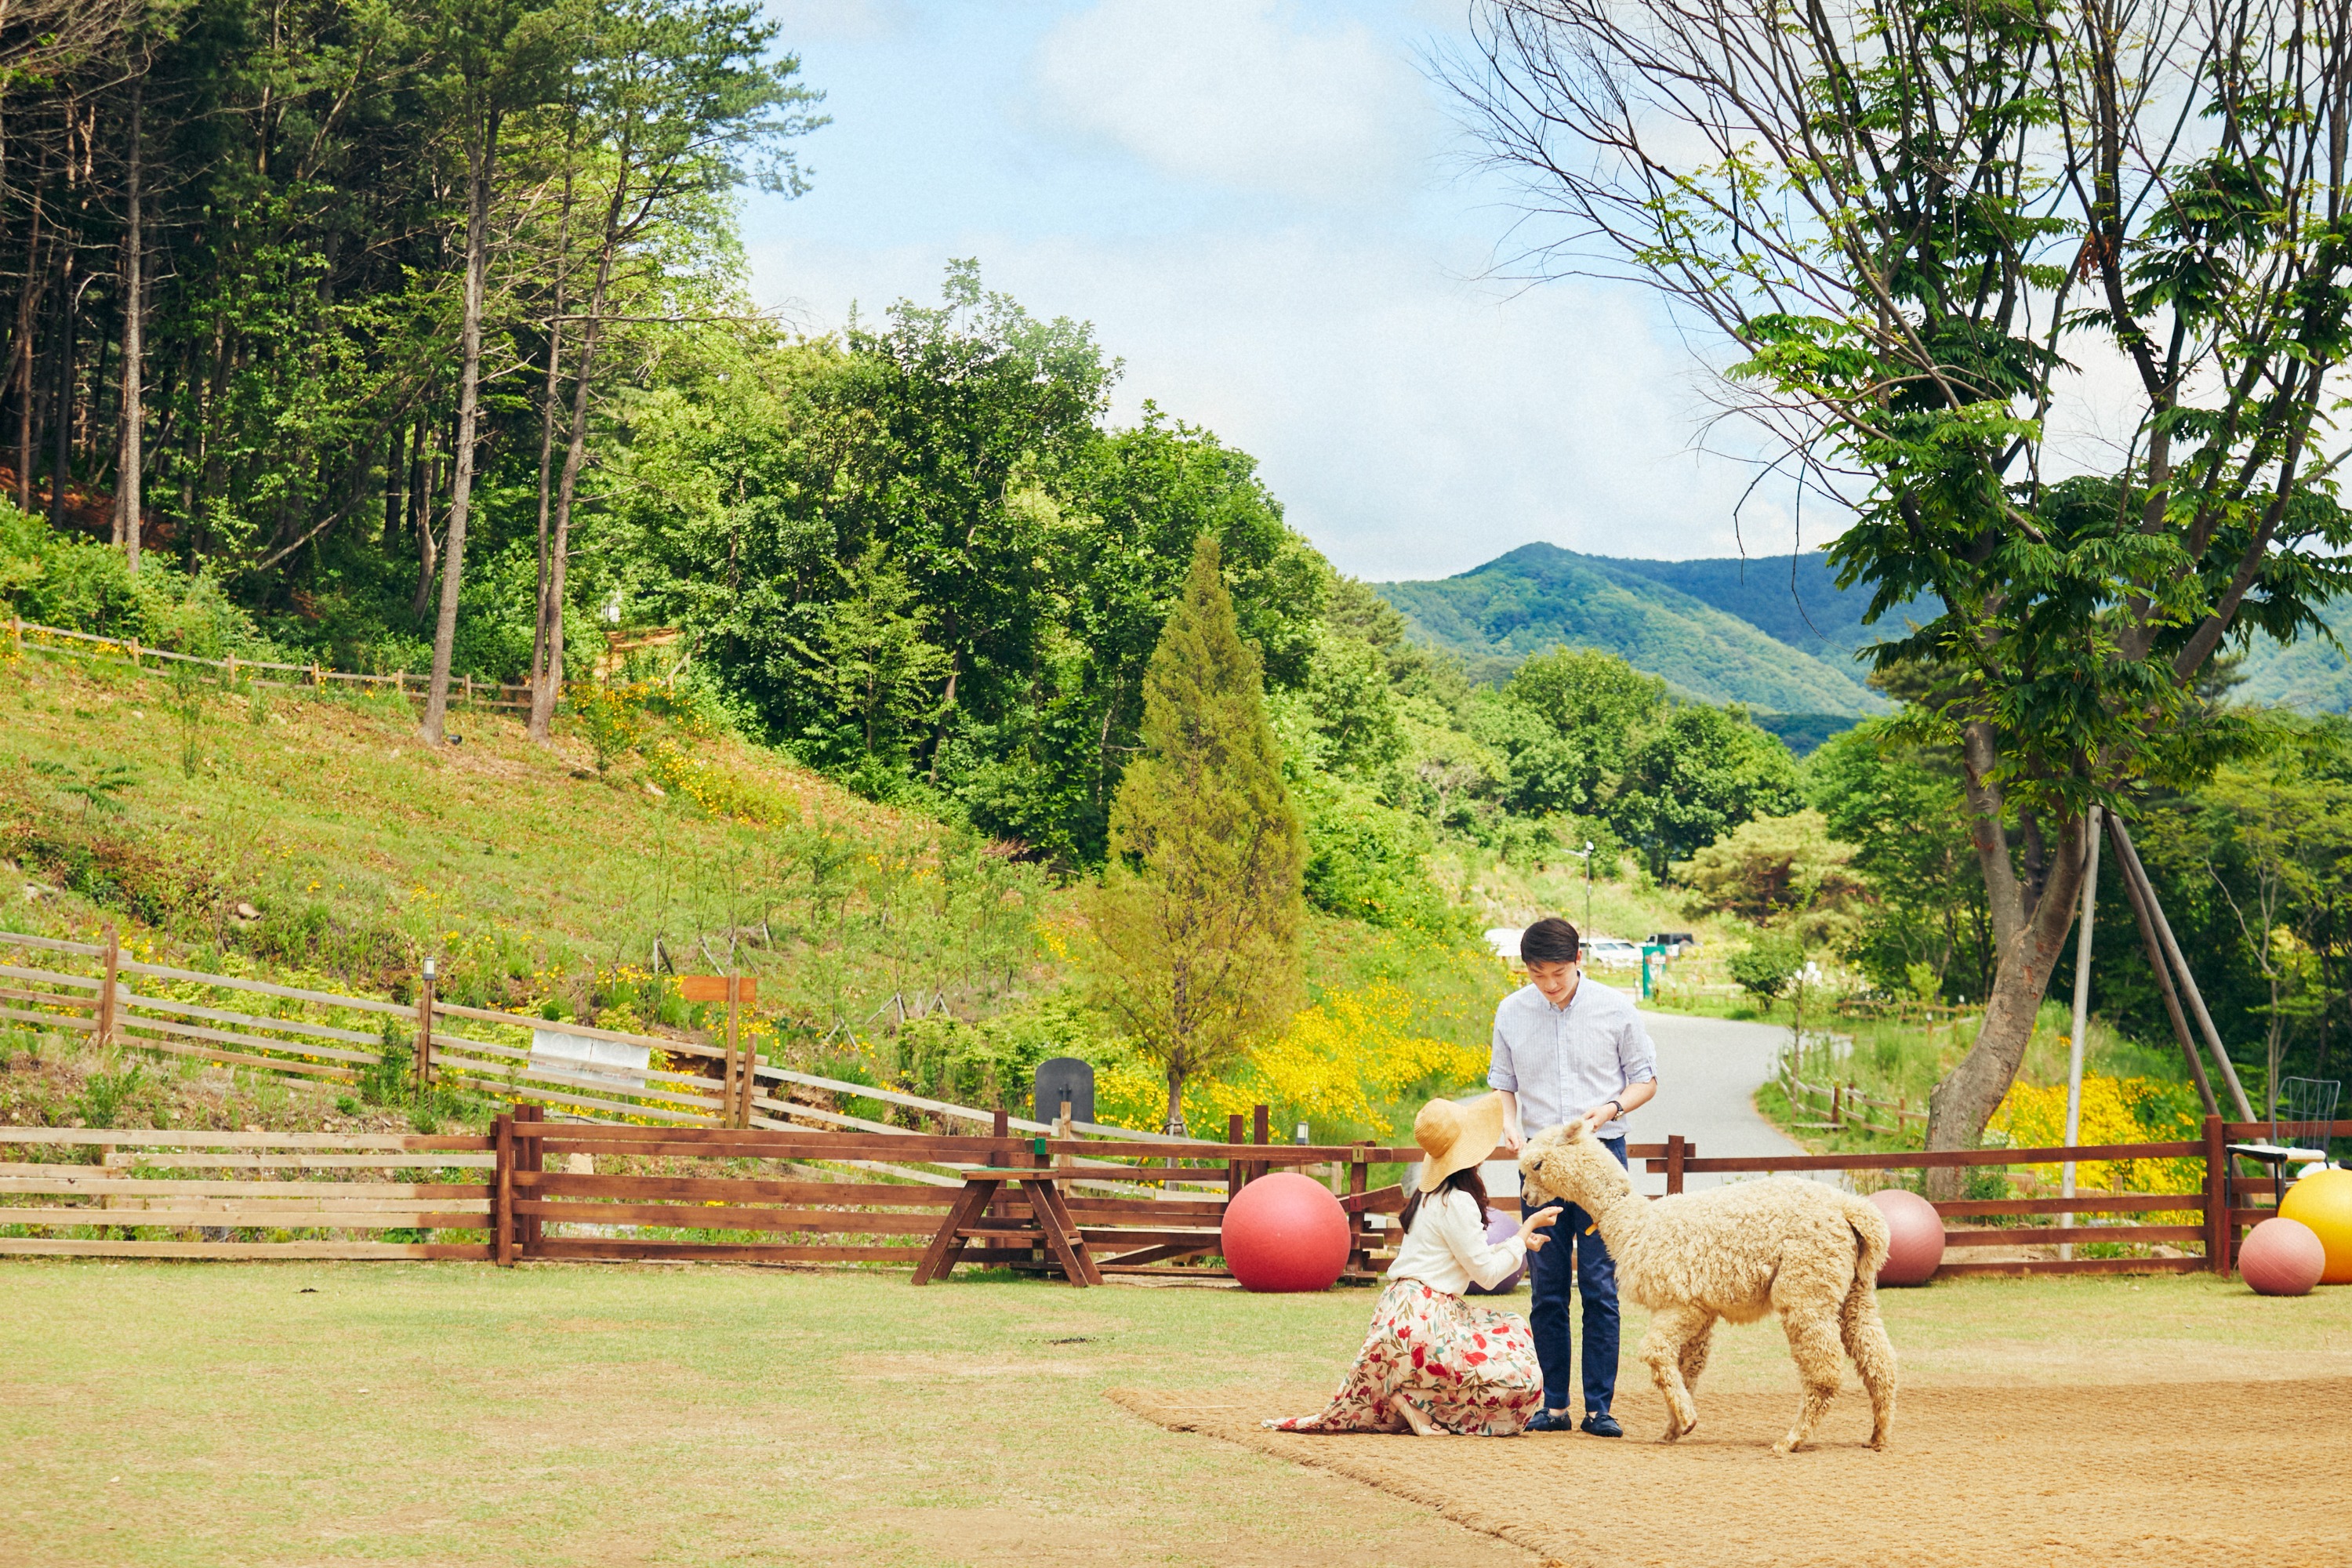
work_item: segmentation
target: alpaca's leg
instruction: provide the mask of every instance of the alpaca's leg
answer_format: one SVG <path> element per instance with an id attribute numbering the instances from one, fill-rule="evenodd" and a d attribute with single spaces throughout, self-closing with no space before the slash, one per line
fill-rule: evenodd
<path id="1" fill-rule="evenodd" d="M 1874 1281 L 1859 1278 L 1846 1298 L 1842 1313 L 1843 1342 L 1871 1398 L 1874 1426 L 1871 1447 L 1884 1449 L 1890 1436 L 1897 1392 L 1897 1363 L 1876 1305 Z"/>
<path id="2" fill-rule="evenodd" d="M 1804 1389 L 1797 1422 L 1775 1450 L 1781 1453 L 1791 1452 L 1807 1443 L 1836 1394 L 1843 1371 L 1838 1314 L 1834 1308 L 1808 1301 L 1781 1306 L 1780 1318 Z"/>
<path id="3" fill-rule="evenodd" d="M 1701 1307 L 1684 1305 L 1660 1310 L 1646 1331 L 1639 1353 L 1666 1405 L 1669 1421 L 1662 1440 L 1671 1442 L 1696 1428 L 1697 1414 L 1683 1368 L 1689 1364 L 1693 1339 L 1696 1339 L 1698 1363 L 1704 1364 L 1706 1340 L 1714 1316 Z"/>
<path id="4" fill-rule="evenodd" d="M 1685 1388 L 1695 1399 L 1696 1388 L 1708 1359 L 1711 1344 L 1712 1332 L 1717 1319 L 1710 1312 L 1695 1333 L 1684 1343 L 1679 1359 L 1679 1365 Z"/>

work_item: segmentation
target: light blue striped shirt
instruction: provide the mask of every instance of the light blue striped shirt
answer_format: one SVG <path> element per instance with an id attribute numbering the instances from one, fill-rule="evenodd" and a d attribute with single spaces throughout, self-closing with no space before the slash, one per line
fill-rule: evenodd
<path id="1" fill-rule="evenodd" d="M 1532 984 L 1512 994 L 1498 1004 L 1493 1033 L 1489 1086 L 1517 1094 L 1524 1132 L 1531 1136 L 1620 1095 L 1632 1084 L 1655 1079 L 1655 1049 L 1633 1003 L 1623 993 L 1587 977 L 1581 978 L 1566 1008 L 1555 1008 Z M 1627 1126 L 1621 1117 L 1600 1129 L 1601 1137 L 1622 1137 Z"/>

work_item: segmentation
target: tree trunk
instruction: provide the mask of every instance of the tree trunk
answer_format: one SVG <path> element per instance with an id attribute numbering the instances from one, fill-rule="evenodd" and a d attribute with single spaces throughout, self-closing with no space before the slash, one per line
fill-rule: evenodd
<path id="1" fill-rule="evenodd" d="M 404 482 L 407 461 L 405 447 L 407 431 L 396 426 L 388 437 L 384 479 L 384 518 L 383 531 L 383 549 L 387 556 L 399 548 L 404 511 Z"/>
<path id="2" fill-rule="evenodd" d="M 586 446 L 592 383 L 601 336 L 602 318 L 619 243 L 629 184 L 626 147 L 607 208 L 574 379 L 568 444 L 556 497 L 552 536 L 550 542 L 547 595 L 547 660 L 532 696 L 530 733 L 542 738 L 548 733 L 561 685 L 563 664 L 563 632 L 562 616 L 568 554 L 568 533 Z"/>
<path id="3" fill-rule="evenodd" d="M 128 217 L 123 265 L 124 281 L 119 455 L 116 482 L 117 536 L 125 552 L 129 570 L 135 574 L 141 563 L 142 522 L 143 405 L 142 369 L 144 311 L 142 166 L 142 78 L 132 84 L 128 167 Z"/>
<path id="4" fill-rule="evenodd" d="M 462 584 L 463 552 L 469 510 L 478 424 L 482 321 L 487 278 L 488 211 L 500 117 L 495 110 L 485 113 L 468 153 L 467 240 L 462 314 L 459 396 L 450 509 L 442 548 L 443 563 L 439 609 L 436 628 L 430 683 L 422 729 L 427 744 L 443 743 L 457 618 Z"/>
<path id="5" fill-rule="evenodd" d="M 64 525 L 65 486 L 69 471 L 74 358 L 77 331 L 77 301 L 74 286 L 76 253 L 69 243 L 61 247 L 58 350 L 50 410 L 53 451 L 48 500 L 51 529 L 61 531 Z"/>
<path id="6" fill-rule="evenodd" d="M 2040 899 L 2009 941 L 2003 942 L 1979 1032 L 1968 1055 L 1931 1092 L 1926 1145 L 1929 1150 L 1973 1149 L 2012 1082 L 2031 1038 L 2036 1015 L 2072 927 L 2084 859 L 2082 846 L 2083 818 L 2065 823 L 2063 836 L 2070 850 L 2055 858 Z M 1952 1168 L 1928 1171 L 1928 1195 L 1936 1200 L 1955 1197 L 1961 1187 L 1961 1173 Z"/>
<path id="7" fill-rule="evenodd" d="M 557 671 L 551 688 L 561 689 L 562 598 L 550 593 L 553 578 L 550 532 L 552 462 L 557 404 L 561 387 L 562 344 L 568 300 L 570 211 L 574 200 L 573 148 L 567 139 L 564 186 L 559 214 L 553 304 L 550 325 L 547 370 L 542 396 L 542 436 L 538 474 L 538 579 L 533 650 L 530 676 L 532 698 L 527 730 L 531 740 L 544 743 L 549 737 L 553 704 L 552 694 L 542 702 L 541 689 L 550 687 L 548 671 Z M 567 461 L 571 448 L 567 431 Z"/>
<path id="8" fill-rule="evenodd" d="M 31 511 L 34 426 L 33 416 L 37 333 L 42 289 L 47 274 L 41 258 L 42 223 L 45 210 L 38 184 L 34 193 L 26 254 L 26 273 L 18 301 L 15 373 L 18 403 L 16 500 L 18 510 L 29 515 Z"/>
<path id="9" fill-rule="evenodd" d="M 1183 1137 L 1187 1131 L 1181 1106 L 1181 1091 L 1184 1077 L 1181 1070 L 1171 1067 L 1167 1075 L 1169 1096 L 1166 1114 L 1162 1131 L 1171 1135 Z"/>
<path id="10" fill-rule="evenodd" d="M 412 474 L 411 511 L 415 529 L 419 567 L 418 584 L 412 603 L 412 616 L 421 620 L 430 605 L 438 564 L 438 554 L 431 521 L 432 499 L 439 492 L 441 455 L 428 447 L 428 440 L 437 435 L 426 419 L 420 417 L 416 434 L 416 457 Z"/>

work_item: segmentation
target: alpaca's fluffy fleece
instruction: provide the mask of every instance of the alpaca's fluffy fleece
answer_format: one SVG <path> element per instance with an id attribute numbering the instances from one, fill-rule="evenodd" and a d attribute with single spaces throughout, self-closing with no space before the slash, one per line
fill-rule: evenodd
<path id="1" fill-rule="evenodd" d="M 1538 1133 L 1525 1147 L 1519 1163 L 1528 1203 L 1566 1200 L 1593 1217 L 1612 1258 L 1621 1291 L 1655 1314 L 1639 1351 L 1669 1408 L 1668 1442 L 1696 1427 L 1692 1391 L 1706 1361 L 1712 1330 L 1718 1317 L 1739 1324 L 1779 1313 L 1805 1389 L 1795 1425 L 1775 1448 L 1785 1454 L 1809 1441 L 1843 1378 L 1840 1348 L 1853 1360 L 1872 1400 L 1874 1447 L 1884 1447 L 1889 1436 L 1896 1391 L 1896 1363 L 1875 1303 L 1874 1279 L 1888 1253 L 1889 1230 L 1882 1213 L 1865 1200 L 1822 1184 L 1780 1177 L 1651 1200 L 1635 1195 L 1624 1167 L 1578 1121 Z"/>

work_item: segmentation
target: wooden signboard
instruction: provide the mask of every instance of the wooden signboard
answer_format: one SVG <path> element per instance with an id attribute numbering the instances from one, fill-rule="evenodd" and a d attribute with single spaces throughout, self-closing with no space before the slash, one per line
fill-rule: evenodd
<path id="1" fill-rule="evenodd" d="M 681 998 L 689 1002 L 724 1002 L 727 1006 L 727 1054 L 720 1120 L 728 1125 L 748 1128 L 756 1089 L 753 1055 L 740 1045 L 740 1010 L 756 1004 L 756 976 L 683 975 L 677 977 Z"/>

